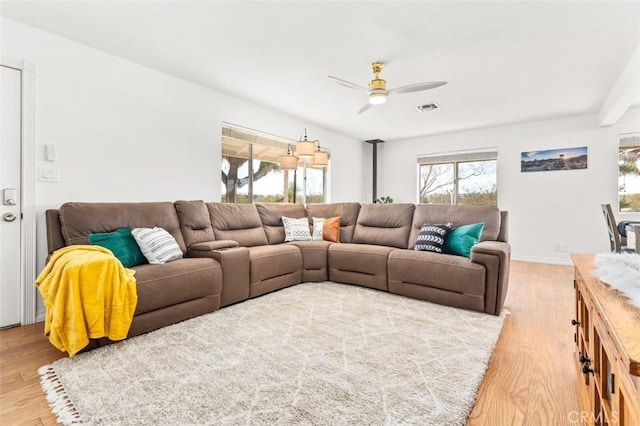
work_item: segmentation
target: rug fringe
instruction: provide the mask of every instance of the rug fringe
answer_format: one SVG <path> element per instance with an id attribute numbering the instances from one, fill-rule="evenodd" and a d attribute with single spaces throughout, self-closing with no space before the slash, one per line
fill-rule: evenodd
<path id="1" fill-rule="evenodd" d="M 56 415 L 58 422 L 64 425 L 72 425 L 83 424 L 80 415 L 67 394 L 53 366 L 51 365 L 46 365 L 37 370 L 41 377 L 41 386 L 45 394 L 53 413 Z"/>

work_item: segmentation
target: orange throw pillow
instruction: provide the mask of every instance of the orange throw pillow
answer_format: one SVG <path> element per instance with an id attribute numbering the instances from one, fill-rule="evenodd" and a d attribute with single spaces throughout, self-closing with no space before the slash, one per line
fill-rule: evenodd
<path id="1" fill-rule="evenodd" d="M 330 218 L 325 218 L 323 224 L 323 239 L 329 241 L 335 242 L 339 242 L 340 227 L 341 217 L 332 217 Z"/>

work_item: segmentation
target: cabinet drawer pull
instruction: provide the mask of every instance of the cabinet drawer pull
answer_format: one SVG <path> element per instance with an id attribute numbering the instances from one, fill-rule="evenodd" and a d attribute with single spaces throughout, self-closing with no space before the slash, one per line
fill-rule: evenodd
<path id="1" fill-rule="evenodd" d="M 574 319 L 572 319 L 571 322 L 571 324 L 575 326 L 575 325 L 579 325 L 582 324 L 578 321 Z"/>

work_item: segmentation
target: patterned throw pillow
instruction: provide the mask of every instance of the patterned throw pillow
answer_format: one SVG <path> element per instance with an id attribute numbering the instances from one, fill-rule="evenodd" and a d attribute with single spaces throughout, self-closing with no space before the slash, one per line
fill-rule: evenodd
<path id="1" fill-rule="evenodd" d="M 182 258 L 183 254 L 175 239 L 163 228 L 155 227 L 153 228 L 133 228 L 132 233 L 142 252 L 150 264 L 163 264 L 169 261 Z"/>
<path id="2" fill-rule="evenodd" d="M 421 228 L 420 232 L 417 238 L 414 250 L 421 251 L 426 251 L 439 253 L 443 253 L 443 249 L 449 232 L 450 232 L 453 225 L 451 222 L 446 224 L 424 224 Z"/>
<path id="3" fill-rule="evenodd" d="M 312 218 L 313 222 L 313 229 L 312 240 L 315 241 L 319 241 L 323 240 L 323 227 L 325 219 L 326 218 L 318 218 L 314 217 Z"/>
<path id="4" fill-rule="evenodd" d="M 284 225 L 285 233 L 285 242 L 296 241 L 309 241 L 312 239 L 309 227 L 309 223 L 307 218 L 289 218 L 283 216 L 282 219 Z"/>

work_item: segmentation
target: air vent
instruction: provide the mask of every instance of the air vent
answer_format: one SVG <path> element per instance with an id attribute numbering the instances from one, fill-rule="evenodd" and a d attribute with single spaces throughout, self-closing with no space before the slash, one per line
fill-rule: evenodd
<path id="1" fill-rule="evenodd" d="M 435 110 L 440 108 L 438 104 L 436 103 L 428 103 L 430 104 L 426 104 L 418 106 L 416 108 L 422 112 L 431 110 Z"/>

